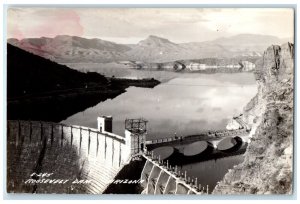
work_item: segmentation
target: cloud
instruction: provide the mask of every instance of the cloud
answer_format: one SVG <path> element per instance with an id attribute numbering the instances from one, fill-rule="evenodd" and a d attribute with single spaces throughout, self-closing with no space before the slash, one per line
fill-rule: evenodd
<path id="1" fill-rule="evenodd" d="M 213 106 L 212 111 L 219 111 L 217 112 L 222 111 L 222 108 L 220 107 L 214 107 Z"/>
<path id="2" fill-rule="evenodd" d="M 212 30 L 218 30 L 229 34 L 246 33 L 264 34 L 277 36 L 280 37 L 287 37 L 293 35 L 294 22 L 293 17 L 293 9 L 269 8 L 241 8 L 237 9 L 223 9 L 221 13 L 213 12 L 206 12 L 206 18 L 210 20 L 203 24 Z"/>
<path id="3" fill-rule="evenodd" d="M 293 36 L 293 9 L 267 8 L 240 8 L 218 8 L 130 8 L 48 8 L 10 7 L 8 11 L 7 25 L 8 37 L 15 37 L 19 38 L 28 37 L 42 37 L 40 36 L 52 37 L 62 34 L 75 35 L 84 37 L 95 38 L 114 39 L 120 42 L 135 43 L 151 34 L 167 38 L 175 42 L 183 42 L 212 40 L 216 38 L 243 33 L 251 33 L 273 35 L 281 37 L 289 37 Z"/>
<path id="4" fill-rule="evenodd" d="M 51 8 L 47 9 L 41 8 L 42 9 L 18 8 L 12 8 L 8 10 L 8 36 L 19 38 L 28 37 L 39 37 L 44 36 L 49 37 L 53 37 L 60 34 L 64 34 L 82 36 L 84 31 L 84 27 L 80 21 L 80 17 L 77 12 L 72 9 L 59 9 Z"/>

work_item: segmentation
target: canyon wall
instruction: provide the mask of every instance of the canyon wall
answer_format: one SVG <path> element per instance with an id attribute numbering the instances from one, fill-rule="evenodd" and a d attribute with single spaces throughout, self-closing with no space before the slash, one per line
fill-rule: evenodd
<path id="1" fill-rule="evenodd" d="M 268 48 L 264 53 L 260 66 L 256 66 L 255 75 L 258 85 L 258 93 L 244 108 L 243 118 L 252 128 L 250 134 L 252 138 L 245 154 L 245 158 L 244 162 L 229 170 L 228 172 L 215 188 L 212 194 L 291 194 L 293 190 L 293 116 L 294 64 L 294 44 L 288 43 L 281 46 L 273 45 Z"/>

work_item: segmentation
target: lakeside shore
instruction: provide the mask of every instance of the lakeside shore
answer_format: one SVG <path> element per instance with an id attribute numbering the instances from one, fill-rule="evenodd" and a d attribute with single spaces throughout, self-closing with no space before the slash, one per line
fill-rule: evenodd
<path id="1" fill-rule="evenodd" d="M 101 84 L 88 86 L 81 88 L 73 88 L 44 92 L 40 93 L 26 94 L 22 96 L 7 98 L 7 119 L 36 120 L 43 120 L 57 122 L 65 119 L 71 115 L 84 110 L 108 99 L 111 99 L 127 91 L 125 89 L 132 86 L 152 88 L 159 84 L 160 82 L 154 79 L 146 79 L 136 80 L 115 78 L 115 79 L 108 80 L 111 82 L 106 85 Z"/>

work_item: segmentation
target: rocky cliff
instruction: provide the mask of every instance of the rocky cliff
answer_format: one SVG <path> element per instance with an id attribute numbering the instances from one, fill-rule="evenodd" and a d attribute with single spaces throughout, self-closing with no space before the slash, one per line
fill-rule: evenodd
<path id="1" fill-rule="evenodd" d="M 258 93 L 244 108 L 243 120 L 248 122 L 252 127 L 251 133 L 252 137 L 246 152 L 244 162 L 236 166 L 228 172 L 215 188 L 213 194 L 292 194 L 293 178 L 293 85 L 294 79 L 293 75 L 294 71 L 294 44 L 288 43 L 281 46 L 275 45 L 271 46 L 264 52 L 261 66 L 257 66 L 255 74 L 258 85 Z"/>

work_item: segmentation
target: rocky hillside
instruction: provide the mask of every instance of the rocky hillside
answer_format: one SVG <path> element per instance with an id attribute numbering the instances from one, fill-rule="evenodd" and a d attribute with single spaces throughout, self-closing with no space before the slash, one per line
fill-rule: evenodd
<path id="1" fill-rule="evenodd" d="M 23 50 L 8 44 L 7 47 L 7 88 L 8 98 L 17 97 L 32 94 L 57 91 L 62 90 L 79 88 L 83 88 L 88 85 L 100 85 L 107 86 L 108 82 L 108 79 L 102 75 L 97 73 L 84 73 L 71 69 L 66 66 L 58 64 L 54 62 L 43 58 L 39 56 L 34 55 Z"/>
<path id="2" fill-rule="evenodd" d="M 124 57 L 126 51 L 130 50 L 130 47 L 123 45 L 99 39 L 87 39 L 75 36 L 60 35 L 53 38 L 47 38 L 43 37 L 39 38 L 26 38 L 21 40 L 13 39 L 8 39 L 8 43 L 30 52 L 37 55 L 50 59 L 57 62 L 87 62 L 92 61 L 103 62 L 114 61 L 122 59 L 127 59 Z"/>
<path id="3" fill-rule="evenodd" d="M 16 119 L 29 120 L 27 119 L 36 120 L 53 121 L 58 122 L 65 119 L 70 116 L 87 108 L 95 105 L 102 101 L 113 98 L 122 93 L 124 93 L 129 86 L 146 87 L 152 88 L 160 83 L 156 80 L 152 79 L 132 80 L 112 78 L 107 78 L 100 74 L 93 72 L 84 73 L 69 68 L 65 66 L 25 51 L 21 49 L 8 44 L 7 49 L 7 117 L 9 120 Z"/>
<path id="4" fill-rule="evenodd" d="M 264 52 L 263 57 L 262 66 L 257 66 L 255 74 L 259 88 L 256 96 L 245 107 L 243 116 L 245 121 L 252 125 L 251 134 L 252 138 L 245 154 L 245 158 L 244 162 L 236 166 L 227 173 L 223 179 L 215 188 L 213 194 L 291 194 L 293 185 L 292 181 L 293 177 L 293 101 L 294 45 L 290 43 L 280 46 L 274 45 L 270 47 Z"/>
<path id="5" fill-rule="evenodd" d="M 95 39 L 89 39 L 73 36 L 61 35 L 54 38 L 26 38 L 21 40 L 13 39 L 8 39 L 8 43 L 40 56 L 50 59 L 59 63 L 92 62 L 113 62 L 125 60 L 142 61 L 147 63 L 152 62 L 168 62 L 170 61 L 209 58 L 247 57 L 259 57 L 268 45 L 282 43 L 282 40 L 274 36 L 256 35 L 245 34 L 224 38 L 220 38 L 213 41 L 184 43 L 175 43 L 163 38 L 151 35 L 147 38 L 134 45 L 125 45 L 94 38 Z"/>

